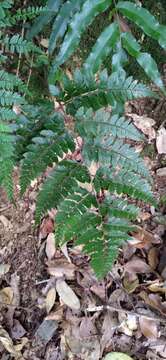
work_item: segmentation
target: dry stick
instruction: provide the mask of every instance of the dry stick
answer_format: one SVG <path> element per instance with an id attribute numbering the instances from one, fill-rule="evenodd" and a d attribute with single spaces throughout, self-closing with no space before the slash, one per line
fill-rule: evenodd
<path id="1" fill-rule="evenodd" d="M 158 321 L 166 324 L 166 319 L 158 318 L 160 317 L 155 317 L 148 315 L 141 314 L 134 311 L 131 311 L 120 308 L 110 305 L 103 305 L 99 306 L 89 307 L 85 310 L 88 312 L 98 312 L 102 311 L 107 310 L 114 312 L 125 313 L 129 315 L 132 315 L 138 317 L 143 317 L 149 320 Z"/>

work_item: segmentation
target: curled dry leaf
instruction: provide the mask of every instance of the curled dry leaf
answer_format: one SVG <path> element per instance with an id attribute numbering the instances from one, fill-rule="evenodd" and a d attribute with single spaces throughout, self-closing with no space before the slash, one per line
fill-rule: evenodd
<path id="1" fill-rule="evenodd" d="M 156 133 L 153 127 L 155 125 L 155 121 L 152 119 L 148 117 L 142 116 L 140 116 L 136 114 L 130 114 L 130 118 L 131 116 L 136 127 L 144 133 L 148 137 L 150 141 L 156 138 Z"/>
<path id="2" fill-rule="evenodd" d="M 78 298 L 72 289 L 68 285 L 64 280 L 60 279 L 58 279 L 56 283 L 56 289 L 59 295 L 60 299 L 64 304 L 68 306 L 72 309 L 75 310 L 79 310 L 80 308 L 80 302 Z"/>
<path id="3" fill-rule="evenodd" d="M 2 326 L 0 326 L 0 341 L 4 347 L 7 351 L 7 352 L 11 354 L 11 356 L 15 358 L 16 359 L 20 359 L 21 355 L 21 353 L 20 352 L 27 342 L 28 340 L 26 338 L 23 338 L 20 344 L 14 346 L 13 342 L 9 335 L 7 331 L 2 328 Z M 24 340 L 26 339 L 26 341 Z"/>
<path id="4" fill-rule="evenodd" d="M 156 144 L 157 150 L 159 154 L 166 154 L 166 130 L 163 126 L 162 128 L 160 128 L 157 135 Z"/>
<path id="5" fill-rule="evenodd" d="M 155 243 L 156 243 L 155 237 L 154 237 L 153 233 L 150 232 L 142 228 L 137 226 L 137 232 L 132 233 L 132 236 L 134 240 L 129 241 L 129 244 L 137 248 L 143 248 L 150 244 Z"/>
<path id="6" fill-rule="evenodd" d="M 55 303 L 56 297 L 56 292 L 55 288 L 51 288 L 48 292 L 46 297 L 45 304 L 47 312 L 48 315 L 49 313 L 53 307 Z"/>
<path id="7" fill-rule="evenodd" d="M 148 319 L 142 316 L 140 316 L 139 321 L 140 328 L 143 335 L 148 338 L 153 339 L 158 337 L 158 329 L 156 321 Z"/>
<path id="8" fill-rule="evenodd" d="M 127 271 L 129 274 L 130 272 L 137 273 L 147 273 L 151 272 L 151 269 L 149 265 L 143 260 L 137 256 L 133 256 L 131 260 L 126 263 L 124 267 L 125 271 Z"/>
<path id="9" fill-rule="evenodd" d="M 54 233 L 49 233 L 49 234 L 46 241 L 46 250 L 45 248 L 46 254 L 48 259 L 51 260 L 54 256 L 56 251 L 55 242 L 55 238 Z"/>
<path id="10" fill-rule="evenodd" d="M 103 358 L 103 360 L 131 360 L 133 359 L 129 356 L 123 353 L 117 352 L 112 352 L 108 354 L 107 353 L 106 357 Z"/>

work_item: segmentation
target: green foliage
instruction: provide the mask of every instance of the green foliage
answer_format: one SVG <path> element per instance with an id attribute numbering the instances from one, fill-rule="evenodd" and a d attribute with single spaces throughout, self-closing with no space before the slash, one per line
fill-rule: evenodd
<path id="1" fill-rule="evenodd" d="M 0 71 L 0 96 L 1 100 L 0 119 L 1 123 L 0 144 L 0 158 L 1 164 L 0 181 L 6 188 L 11 198 L 12 192 L 12 170 L 14 161 L 20 164 L 21 173 L 20 178 L 22 195 L 33 179 L 49 172 L 38 195 L 36 210 L 36 223 L 39 223 L 43 215 L 52 208 L 56 208 L 55 225 L 55 236 L 57 243 L 62 244 L 71 240 L 83 245 L 83 251 L 90 256 L 92 267 L 98 276 L 104 276 L 110 269 L 118 253 L 119 246 L 125 241 L 131 239 L 131 232 L 134 228 L 133 222 L 137 219 L 139 211 L 137 204 L 141 201 L 157 206 L 151 188 L 151 177 L 142 158 L 135 150 L 134 143 L 147 140 L 124 115 L 125 101 L 154 95 L 150 89 L 125 72 L 128 59 L 133 58 L 165 95 L 165 89 L 157 65 L 151 54 L 142 51 L 140 42 L 129 31 L 121 32 L 118 14 L 121 14 L 140 29 L 144 34 L 153 38 L 165 49 L 166 45 L 166 27 L 162 25 L 144 8 L 128 1 L 119 1 L 116 6 L 111 0 L 49 0 L 45 8 L 32 7 L 11 12 L 12 1 L 3 1 L 0 6 L 0 25 L 2 29 L 0 41 L 4 51 L 1 59 L 3 66 L 9 53 L 18 56 L 18 71 L 20 55 L 29 60 L 28 53 L 40 58 L 34 65 L 38 72 L 38 64 L 50 64 L 49 71 L 45 69 L 48 79 L 46 84 L 47 94 L 41 89 L 41 105 L 26 105 L 29 76 L 26 87 L 19 77 L 9 73 L 5 68 Z M 66 63 L 78 48 L 81 38 L 98 15 L 105 14 L 111 10 L 110 23 L 101 33 L 83 63 L 67 76 Z M 40 33 L 47 26 L 50 30 L 48 57 L 32 42 L 32 38 Z M 23 21 L 26 29 L 26 21 L 32 20 L 38 13 L 38 16 L 25 38 L 19 33 L 8 35 L 6 29 L 17 22 Z M 103 65 L 109 55 L 111 59 L 111 67 L 108 72 Z M 21 114 L 17 115 L 13 112 L 13 106 L 17 106 L 21 103 Z M 78 152 L 80 155 L 80 162 L 76 161 Z M 115 19 L 111 18 L 116 13 Z"/>

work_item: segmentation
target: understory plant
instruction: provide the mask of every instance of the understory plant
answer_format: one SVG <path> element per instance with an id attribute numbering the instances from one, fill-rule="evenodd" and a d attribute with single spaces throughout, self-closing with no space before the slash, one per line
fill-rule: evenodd
<path id="1" fill-rule="evenodd" d="M 135 229 L 134 222 L 138 217 L 140 201 L 157 206 L 151 189 L 152 183 L 151 176 L 141 157 L 135 150 L 134 143 L 147 140 L 125 116 L 125 105 L 127 101 L 140 98 L 165 96 L 165 89 L 156 63 L 152 56 L 141 49 L 141 40 L 135 38 L 130 30 L 131 21 L 142 30 L 143 35 L 153 38 L 162 48 L 166 49 L 166 27 L 159 24 L 155 17 L 137 1 L 87 0 L 49 0 L 44 8 L 29 8 L 12 12 L 13 1 L 2 1 L 0 5 L 1 47 L 1 59 L 0 85 L 1 89 L 0 130 L 0 182 L 6 189 L 12 199 L 12 173 L 14 164 L 20 164 L 20 183 L 22 196 L 33 180 L 44 173 L 48 166 L 53 168 L 38 194 L 36 208 L 36 221 L 37 225 L 50 208 L 56 208 L 55 225 L 55 241 L 61 245 L 71 240 L 83 246 L 83 251 L 90 256 L 92 266 L 97 276 L 105 276 L 116 258 L 119 248 L 124 241 L 132 239 L 132 233 Z M 18 54 L 17 70 L 22 55 L 25 60 L 33 53 L 33 62 L 37 67 L 38 57 L 47 56 L 46 64 L 48 96 L 41 95 L 40 103 L 28 103 L 30 97 L 27 80 L 25 81 L 20 67 L 16 74 L 11 73 L 6 64 L 9 59 L 9 54 Z M 79 58 L 78 67 L 72 72 L 68 70 L 69 63 L 77 53 L 81 38 L 93 21 L 97 21 L 97 15 L 102 14 L 109 17 L 110 24 L 102 31 L 84 63 Z M 155 84 L 157 91 L 153 92 L 145 84 L 140 83 L 127 73 L 125 67 L 133 58 L 142 67 L 150 81 Z M 11 37 L 6 33 L 21 19 L 23 20 L 24 36 L 17 34 Z M 39 37 L 43 37 L 46 27 L 49 35 L 47 52 L 37 45 Z M 111 57 L 111 69 L 106 69 L 103 65 L 108 57 Z M 19 111 L 13 111 L 19 106 Z M 28 79 L 32 71 L 31 67 Z M 36 17 L 38 11 L 40 15 Z"/>

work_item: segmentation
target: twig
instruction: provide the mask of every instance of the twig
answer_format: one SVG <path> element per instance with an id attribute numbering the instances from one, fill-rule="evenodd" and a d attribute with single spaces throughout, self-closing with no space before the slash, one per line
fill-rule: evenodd
<path id="1" fill-rule="evenodd" d="M 11 204 L 2 208 L 0 208 L 0 213 L 1 213 L 9 209 L 9 207 L 10 209 L 12 205 Z"/>
<path id="2" fill-rule="evenodd" d="M 155 317 L 148 315 L 143 314 L 135 312 L 136 311 L 131 311 L 120 308 L 110 305 L 102 305 L 100 306 L 89 307 L 85 310 L 88 312 L 98 312 L 102 311 L 107 310 L 115 312 L 124 313 L 138 317 L 143 317 L 149 320 L 158 321 L 166 324 L 166 319 L 158 318 L 160 317 Z"/>

